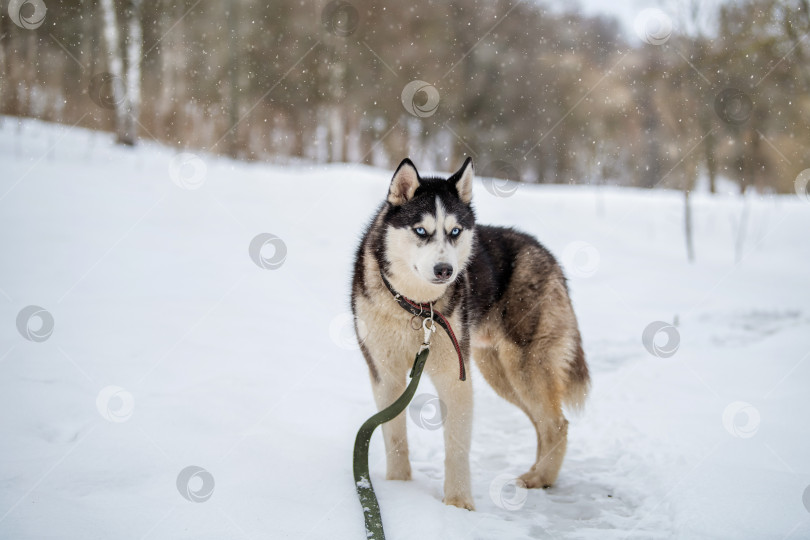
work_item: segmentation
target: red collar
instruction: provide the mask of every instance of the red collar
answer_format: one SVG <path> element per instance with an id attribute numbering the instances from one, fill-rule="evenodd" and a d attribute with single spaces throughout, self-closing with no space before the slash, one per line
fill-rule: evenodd
<path id="1" fill-rule="evenodd" d="M 432 308 L 432 303 L 419 303 L 411 300 L 396 291 L 382 272 L 379 272 L 383 282 L 394 298 L 403 309 L 415 316 L 426 318 L 430 318 L 431 312 L 435 318 L 435 321 L 446 331 L 457 353 L 459 362 L 459 378 L 462 382 L 466 380 L 466 371 L 460 346 L 456 337 L 447 319 L 439 312 Z"/>

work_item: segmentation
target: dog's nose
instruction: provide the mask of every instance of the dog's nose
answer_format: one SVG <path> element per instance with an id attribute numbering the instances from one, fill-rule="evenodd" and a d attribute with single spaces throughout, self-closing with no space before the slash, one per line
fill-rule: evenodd
<path id="1" fill-rule="evenodd" d="M 447 280 L 451 277 L 453 272 L 453 268 L 450 264 L 444 263 L 440 263 L 434 266 L 434 273 L 437 278 L 443 280 Z"/>

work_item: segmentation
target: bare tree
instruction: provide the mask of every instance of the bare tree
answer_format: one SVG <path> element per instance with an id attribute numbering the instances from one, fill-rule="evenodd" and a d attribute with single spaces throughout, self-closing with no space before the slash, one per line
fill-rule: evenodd
<path id="1" fill-rule="evenodd" d="M 635 47 L 625 42 L 616 23 L 571 12 L 560 14 L 524 2 L 459 0 L 443 3 L 419 0 L 387 4 L 347 2 L 296 3 L 228 0 L 206 10 L 195 0 L 97 0 L 50 2 L 60 21 L 39 30 L 25 28 L 3 13 L 0 17 L 0 112 L 107 129 L 113 120 L 118 142 L 134 145 L 139 131 L 148 129 L 164 142 L 185 147 L 208 147 L 238 158 L 267 159 L 297 156 L 336 161 L 366 159 L 387 166 L 411 148 L 429 162 L 474 152 L 482 165 L 496 160 L 510 162 L 526 181 L 583 182 L 601 173 L 609 183 L 653 187 L 682 173 L 678 160 L 695 144 L 689 158 L 700 156 L 700 177 L 708 173 L 710 191 L 723 177 L 758 190 L 792 191 L 796 165 L 806 160 L 805 132 L 810 116 L 807 99 L 810 16 L 810 0 L 741 0 L 708 6 L 698 0 L 667 4 L 679 30 L 667 44 Z M 403 89 L 413 80 L 429 81 L 442 95 L 435 115 L 416 118 L 400 102 Z M 754 104 L 751 118 L 743 123 L 734 107 L 718 112 L 716 100 L 725 90 L 735 90 Z M 104 104 L 97 110 L 86 98 L 83 78 L 104 70 Z"/>
<path id="2" fill-rule="evenodd" d="M 126 131 L 128 138 L 120 142 L 130 145 L 134 145 L 137 138 L 141 101 L 141 68 L 143 44 L 143 32 L 141 24 L 141 18 L 142 0 L 130 0 L 130 6 L 128 30 L 127 57 L 127 67 L 126 92 L 128 105 Z"/>
<path id="3" fill-rule="evenodd" d="M 114 80 L 121 81 L 119 87 L 123 88 L 124 96 L 117 96 L 114 101 L 116 121 L 116 137 L 118 144 L 135 145 L 137 135 L 136 124 L 140 106 L 140 90 L 142 39 L 142 31 L 140 19 L 141 0 L 130 0 L 130 13 L 128 23 L 128 35 L 126 53 L 127 65 L 126 74 L 124 68 L 124 58 L 121 48 L 118 20 L 114 3 L 110 0 L 99 0 L 104 20 L 104 36 L 108 51 L 108 59 L 107 66 Z"/>
<path id="4" fill-rule="evenodd" d="M 233 157 L 237 157 L 239 146 L 239 96 L 240 92 L 239 83 L 239 49 L 238 8 L 239 2 L 234 0 L 227 0 L 226 4 L 227 18 L 227 26 L 229 38 L 229 65 L 228 69 L 229 81 L 229 118 L 230 132 L 228 136 L 229 140 L 227 147 L 227 153 Z"/>
<path id="5" fill-rule="evenodd" d="M 0 110 L 5 110 L 5 103 L 7 98 L 8 88 L 10 85 L 8 79 L 7 67 L 6 62 L 5 41 L 7 37 L 6 23 L 6 17 L 0 17 Z"/>
<path id="6" fill-rule="evenodd" d="M 104 37 L 107 45 L 108 53 L 107 68 L 115 81 L 124 81 L 124 72 L 123 57 L 121 52 L 119 31 L 115 7 L 112 0 L 100 0 L 100 6 L 102 11 L 104 23 Z M 126 101 L 126 94 L 122 97 L 118 96 L 113 100 L 115 108 L 116 124 L 116 134 L 119 142 L 123 143 L 126 135 L 125 127 L 127 106 Z"/>
<path id="7" fill-rule="evenodd" d="M 183 14 L 185 9 L 184 2 L 175 2 L 173 7 L 169 1 L 165 0 L 161 5 L 162 10 L 172 16 L 161 18 L 160 33 L 163 37 L 158 45 L 159 58 L 158 71 L 161 82 L 156 107 L 159 120 L 161 135 L 168 138 L 177 137 L 187 137 L 182 128 L 184 118 L 181 114 L 183 109 L 177 106 L 186 100 L 188 79 L 183 72 L 187 61 L 185 51 L 179 38 L 183 35 L 185 31 Z"/>

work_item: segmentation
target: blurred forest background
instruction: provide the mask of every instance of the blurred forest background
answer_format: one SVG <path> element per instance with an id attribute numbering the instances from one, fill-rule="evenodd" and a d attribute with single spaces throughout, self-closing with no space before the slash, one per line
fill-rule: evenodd
<path id="1" fill-rule="evenodd" d="M 721 3 L 710 9 L 696 0 L 683 9 L 640 12 L 632 39 L 613 18 L 587 15 L 535 1 L 472 0 L 389 2 L 335 1 L 269 2 L 265 0 L 8 0 L 0 16 L 0 113 L 115 132 L 119 143 L 132 145 L 149 138 L 178 147 L 264 161 L 362 162 L 391 168 L 406 154 L 427 168 L 451 169 L 466 155 L 473 155 L 481 173 L 529 182 L 612 184 L 692 190 L 699 180 L 714 192 L 722 178 L 743 191 L 791 192 L 795 176 L 810 163 L 810 20 L 808 0 L 747 0 Z"/>

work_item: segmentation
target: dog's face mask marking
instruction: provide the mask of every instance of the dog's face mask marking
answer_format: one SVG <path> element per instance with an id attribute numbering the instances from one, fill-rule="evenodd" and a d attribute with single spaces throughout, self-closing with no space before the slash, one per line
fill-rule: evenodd
<path id="1" fill-rule="evenodd" d="M 472 166 L 469 159 L 460 170 L 449 179 L 421 179 L 412 164 L 406 160 L 398 169 L 393 178 L 388 199 L 392 206 L 386 236 L 386 257 L 394 274 L 402 278 L 415 278 L 424 283 L 442 286 L 453 282 L 466 266 L 472 251 L 474 218 L 470 205 L 472 186 Z"/>

